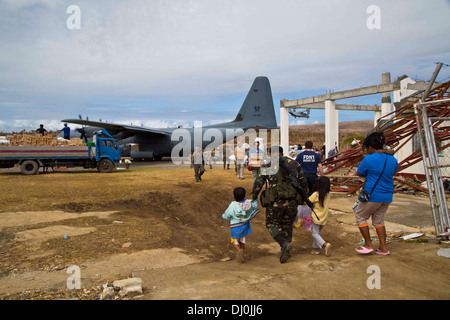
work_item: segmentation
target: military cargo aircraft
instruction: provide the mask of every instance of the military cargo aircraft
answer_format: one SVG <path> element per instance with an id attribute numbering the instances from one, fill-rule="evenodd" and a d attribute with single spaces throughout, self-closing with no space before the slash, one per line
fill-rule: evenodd
<path id="1" fill-rule="evenodd" d="M 224 144 L 230 137 L 230 131 L 236 133 L 236 136 L 242 135 L 245 130 L 252 129 L 276 129 L 277 125 L 270 83 L 267 77 L 256 77 L 234 121 L 201 127 L 201 129 L 195 128 L 148 128 L 140 126 L 117 124 L 99 121 L 93 121 L 78 119 L 65 119 L 61 122 L 80 124 L 84 127 L 75 130 L 81 135 L 87 138 L 91 137 L 93 133 L 101 128 L 106 128 L 111 135 L 118 141 L 122 151 L 122 156 L 129 156 L 135 159 L 152 159 L 159 160 L 163 157 L 171 156 L 173 150 L 179 143 L 184 144 L 189 146 L 189 150 L 194 150 L 196 146 L 207 147 L 209 148 Z M 201 142 L 197 141 L 196 136 L 201 136 Z"/>

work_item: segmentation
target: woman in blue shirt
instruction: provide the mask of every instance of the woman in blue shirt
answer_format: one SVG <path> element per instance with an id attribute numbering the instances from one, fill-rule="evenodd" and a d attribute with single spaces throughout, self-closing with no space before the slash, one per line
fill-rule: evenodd
<path id="1" fill-rule="evenodd" d="M 355 212 L 356 222 L 366 243 L 355 250 L 361 254 L 368 254 L 374 251 L 370 236 L 370 233 L 367 221 L 371 216 L 372 223 L 377 232 L 379 241 L 379 247 L 375 252 L 381 255 L 389 255 L 389 251 L 386 247 L 386 232 L 384 224 L 384 216 L 393 198 L 394 184 L 393 177 L 398 167 L 398 162 L 394 156 L 386 152 L 383 148 L 385 141 L 384 133 L 379 132 L 375 132 L 366 137 L 363 144 L 363 149 L 368 153 L 361 162 L 357 170 L 357 175 L 365 178 L 365 183 L 364 190 L 371 194 L 368 202 L 359 202 Z"/>

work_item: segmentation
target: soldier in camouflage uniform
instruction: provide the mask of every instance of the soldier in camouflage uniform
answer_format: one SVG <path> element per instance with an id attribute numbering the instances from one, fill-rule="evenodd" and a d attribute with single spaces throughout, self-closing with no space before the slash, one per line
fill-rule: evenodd
<path id="1" fill-rule="evenodd" d="M 290 255 L 289 251 L 292 249 L 292 237 L 293 225 L 297 212 L 297 206 L 303 203 L 304 200 L 292 186 L 287 173 L 283 168 L 279 167 L 278 155 L 286 162 L 288 166 L 298 179 L 306 194 L 308 193 L 308 185 L 300 166 L 297 162 L 292 159 L 283 156 L 283 149 L 279 146 L 272 146 L 271 151 L 271 164 L 270 168 L 264 167 L 261 170 L 261 175 L 257 177 L 253 185 L 252 195 L 253 199 L 257 199 L 259 194 L 266 183 L 267 192 L 270 192 L 273 201 L 266 207 L 266 226 L 274 240 L 278 242 L 281 248 L 280 262 L 284 263 L 289 259 Z"/>

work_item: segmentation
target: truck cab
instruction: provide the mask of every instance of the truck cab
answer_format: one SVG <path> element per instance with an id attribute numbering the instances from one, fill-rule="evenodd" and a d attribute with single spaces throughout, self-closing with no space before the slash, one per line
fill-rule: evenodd
<path id="1" fill-rule="evenodd" d="M 91 156 L 96 158 L 97 164 L 97 169 L 101 172 L 111 172 L 114 168 L 116 163 L 118 163 L 120 159 L 121 153 L 120 147 L 116 141 L 104 128 L 94 133 L 95 148 L 88 143 L 88 145 L 90 148 L 89 152 Z"/>

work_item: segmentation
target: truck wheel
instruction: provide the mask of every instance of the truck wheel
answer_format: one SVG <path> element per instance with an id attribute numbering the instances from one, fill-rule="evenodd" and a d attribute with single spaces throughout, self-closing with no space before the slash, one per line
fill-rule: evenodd
<path id="1" fill-rule="evenodd" d="M 114 168 L 114 164 L 108 159 L 102 159 L 99 163 L 97 167 L 98 171 L 102 173 L 108 173 L 112 172 Z"/>
<path id="2" fill-rule="evenodd" d="M 32 160 L 25 160 L 21 165 L 21 172 L 26 175 L 35 175 L 37 172 L 39 168 L 39 165 L 36 161 Z"/>

